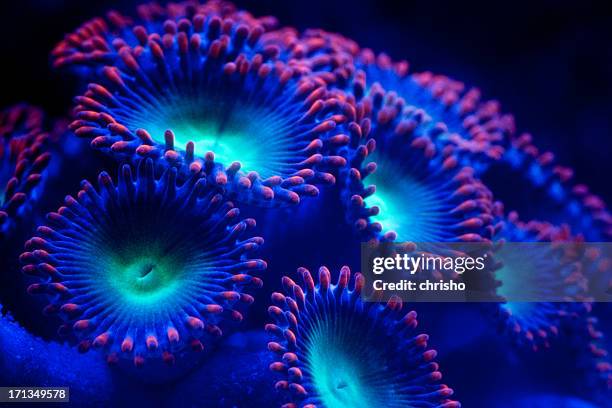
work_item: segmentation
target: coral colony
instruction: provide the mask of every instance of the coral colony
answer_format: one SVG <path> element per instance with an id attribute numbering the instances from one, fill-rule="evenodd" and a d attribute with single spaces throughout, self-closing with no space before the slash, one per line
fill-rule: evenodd
<path id="1" fill-rule="evenodd" d="M 460 407 L 460 401 L 489 401 L 481 406 L 498 406 L 493 397 L 470 395 L 469 367 L 459 368 L 444 347 L 453 341 L 428 331 L 464 307 L 451 303 L 437 309 L 428 303 L 407 304 L 395 296 L 364 302 L 364 276 L 349 269 L 356 259 L 342 259 L 331 249 L 357 242 L 357 248 L 336 253 L 359 255 L 358 243 L 487 243 L 492 258 L 490 290 L 502 301 L 486 305 L 461 327 L 465 334 L 484 324 L 483 335 L 524 364 L 546 364 L 535 356 L 555 352 L 576 362 L 554 366 L 573 378 L 575 389 L 517 396 L 517 405 L 556 400 L 555 406 L 591 407 L 609 405 L 612 374 L 609 351 L 610 308 L 581 297 L 590 286 L 611 284 L 610 261 L 596 251 L 551 252 L 550 259 L 519 258 L 503 253 L 506 242 L 562 242 L 609 241 L 612 237 L 612 218 L 603 201 L 573 179 L 573 171 L 556 163 L 552 153 L 537 150 L 535 137 L 517 133 L 513 116 L 502 112 L 499 102 L 482 100 L 479 91 L 445 76 L 409 70 L 409 64 L 365 48 L 343 36 L 318 29 L 298 30 L 280 25 L 274 17 L 256 17 L 225 1 L 191 1 L 165 4 L 147 3 L 124 15 L 114 11 L 87 21 L 67 36 L 51 51 L 51 68 L 78 83 L 68 124 L 51 135 L 43 110 L 24 104 L 4 108 L 0 114 L 0 227 L 3 313 L 0 328 L 1 367 L 19 384 L 70 385 L 75 403 L 86 403 L 88 396 L 109 406 L 124 400 L 131 384 L 162 384 L 170 401 L 186 389 L 201 399 L 181 400 L 187 405 L 317 407 Z M 538 291 L 553 290 L 558 281 L 568 282 L 568 303 L 503 301 L 529 282 Z M 526 208 L 504 208 L 500 201 L 509 175 L 517 180 L 514 187 L 539 198 Z M 307 248 L 320 247 L 324 265 L 313 265 L 305 244 L 282 233 L 317 228 Z M 87 141 L 76 166 L 63 166 L 77 140 Z M 347 233 L 328 236 L 330 218 Z M 37 351 L 36 359 L 21 355 L 20 348 Z M 487 361 L 487 372 L 496 372 L 496 361 Z"/>
<path id="2" fill-rule="evenodd" d="M 277 382 L 275 388 L 289 392 L 293 401 L 289 406 L 366 407 L 376 404 L 387 407 L 422 406 L 451 408 L 460 406 L 459 402 L 448 400 L 454 391 L 439 382 L 442 376 L 435 361 L 436 351 L 427 348 L 428 335 L 416 334 L 417 312 L 401 313 L 403 306 L 401 300 L 392 298 L 386 303 L 363 303 L 359 296 L 364 284 L 363 277 L 357 273 L 352 281 L 349 267 L 342 267 L 335 285 L 331 283 L 331 273 L 327 268 L 321 267 L 316 285 L 311 273 L 302 267 L 298 271 L 303 282 L 303 288 L 286 275 L 282 280 L 286 295 L 274 292 L 269 312 L 275 323 L 265 326 L 278 340 L 269 343 L 269 349 L 278 355 L 279 361 L 272 364 L 271 369 L 281 373 L 287 378 Z M 399 356 L 394 353 L 398 350 L 403 350 Z"/>

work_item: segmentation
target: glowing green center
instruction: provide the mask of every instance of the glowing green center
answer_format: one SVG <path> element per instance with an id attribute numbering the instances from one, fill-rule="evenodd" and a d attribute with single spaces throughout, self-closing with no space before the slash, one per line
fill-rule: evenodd
<path id="1" fill-rule="evenodd" d="M 362 379 L 368 374 L 364 371 L 364 367 L 360 367 L 358 363 L 351 361 L 356 358 L 349 353 L 337 348 L 336 345 L 330 345 L 326 348 L 320 347 L 313 351 L 309 358 L 309 360 L 313 367 L 317 367 L 317 373 L 314 379 L 314 383 L 317 391 L 325 407 L 334 408 L 349 407 L 366 407 L 371 406 L 371 402 L 375 400 L 376 395 L 372 395 L 367 383 L 362 383 Z"/>
<path id="2" fill-rule="evenodd" d="M 441 240 L 441 221 L 444 216 L 443 208 L 440 202 L 440 197 L 436 190 L 425 181 L 418 178 L 418 173 L 410 162 L 399 164 L 389 160 L 385 160 L 375 154 L 371 159 L 377 163 L 377 170 L 365 179 L 367 184 L 374 184 L 376 188 L 376 193 L 365 199 L 367 206 L 377 206 L 380 210 L 379 214 L 370 218 L 374 222 L 379 222 L 382 226 L 384 232 L 395 231 L 398 236 L 398 241 L 429 242 L 436 242 Z"/>
<path id="3" fill-rule="evenodd" d="M 325 407 L 330 408 L 352 407 L 361 408 L 376 406 L 409 406 L 396 385 L 394 376 L 398 374 L 390 361 L 386 361 L 385 350 L 375 345 L 382 344 L 376 336 L 384 334 L 367 328 L 367 322 L 342 313 L 335 316 L 324 317 L 319 315 L 310 327 L 305 337 L 305 359 L 306 369 L 313 382 L 315 394 Z"/>
<path id="4" fill-rule="evenodd" d="M 161 251 L 154 249 L 152 250 L 135 250 L 131 257 L 123 254 L 113 259 L 108 266 L 109 275 L 107 281 L 110 287 L 115 290 L 126 303 L 142 305 L 153 305 L 173 295 L 180 284 L 183 277 L 183 265 L 174 257 Z"/>
<path id="5" fill-rule="evenodd" d="M 187 143 L 193 141 L 196 156 L 201 156 L 210 151 L 214 153 L 216 161 L 226 166 L 236 161 L 240 162 L 243 172 L 256 171 L 264 178 L 283 173 L 287 162 L 291 155 L 287 151 L 292 141 L 289 133 L 291 118 L 280 114 L 273 109 L 253 104 L 247 104 L 227 98 L 217 98 L 213 100 L 191 97 L 179 97 L 171 96 L 162 102 L 164 108 L 157 112 L 144 112 L 132 113 L 127 120 L 131 126 L 145 128 L 158 143 L 164 143 L 164 132 L 171 129 L 175 136 L 175 148 L 185 150 Z"/>

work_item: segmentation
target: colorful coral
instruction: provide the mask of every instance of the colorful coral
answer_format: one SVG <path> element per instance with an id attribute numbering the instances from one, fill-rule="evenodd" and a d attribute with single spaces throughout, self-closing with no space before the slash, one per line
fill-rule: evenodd
<path id="1" fill-rule="evenodd" d="M 23 104 L 17 105 L 0 112 L 0 189 L 0 238 L 5 234 L 9 233 L 18 221 L 29 215 L 33 205 L 41 193 L 41 188 L 44 183 L 45 171 L 51 156 L 47 142 L 48 136 L 43 129 L 43 112 L 37 108 Z"/>
<path id="2" fill-rule="evenodd" d="M 392 297 L 386 304 L 362 302 L 361 293 L 365 282 L 360 273 L 352 277 L 349 267 L 341 268 L 336 285 L 331 283 L 331 272 L 325 267 L 321 267 L 316 280 L 306 268 L 297 269 L 302 281 L 301 286 L 285 275 L 282 279 L 285 292 L 272 294 L 273 305 L 268 310 L 274 322 L 265 327 L 276 339 L 267 346 L 279 359 L 269 367 L 283 376 L 276 384 L 276 388 L 289 393 L 287 406 L 330 407 L 354 406 L 365 407 L 377 404 L 387 407 L 420 406 L 452 408 L 461 406 L 458 402 L 449 400 L 454 391 L 438 381 L 443 377 L 435 360 L 437 352 L 427 347 L 428 335 L 416 333 L 417 315 L 414 311 L 405 313 L 401 300 Z"/>
<path id="3" fill-rule="evenodd" d="M 0 302 L 4 307 L 0 321 L 0 382 L 9 377 L 55 385 L 54 379 L 82 393 L 74 401 L 82 406 L 90 396 L 103 405 L 127 405 L 126 398 L 160 405 L 175 397 L 189 406 L 380 407 L 426 407 L 455 408 L 479 398 L 468 385 L 508 372 L 546 371 L 546 352 L 567 353 L 569 364 L 557 367 L 580 370 L 575 395 L 558 384 L 544 384 L 545 393 L 518 395 L 501 403 L 496 391 L 481 397 L 482 407 L 515 404 L 608 404 L 611 384 L 609 307 L 594 303 L 593 293 L 603 296 L 612 288 L 612 262 L 604 244 L 612 239 L 612 218 L 603 200 L 574 179 L 574 170 L 557 163 L 553 153 L 542 151 L 535 136 L 517 132 L 518 122 L 494 100 L 486 101 L 479 90 L 444 75 L 413 71 L 408 61 L 396 61 L 339 33 L 282 26 L 274 16 L 258 17 L 223 0 L 188 0 L 164 4 L 146 3 L 124 13 L 113 11 L 87 21 L 63 38 L 51 52 L 51 67 L 76 85 L 68 117 L 51 119 L 40 109 L 23 104 L 0 111 Z M 396 243 L 424 255 L 449 257 L 448 244 L 474 245 L 489 257 L 482 276 L 465 275 L 464 282 L 477 283 L 495 302 L 479 305 L 411 303 L 409 310 L 398 296 L 369 297 L 364 276 L 339 265 L 358 265 L 361 245 L 382 248 Z M 305 268 L 298 268 L 299 283 L 284 273 L 300 265 L 325 265 L 315 277 Z M 160 402 L 151 396 L 150 383 L 162 383 Z M 90 178 L 98 174 L 97 187 L 84 180 L 78 189 L 73 180 Z M 457 350 L 469 354 L 470 376 Z M 457 393 L 443 383 L 440 366 Z M 44 301 L 43 317 L 22 311 L 38 310 Z M 554 382 L 556 372 L 536 379 Z M 102 364 L 99 354 L 122 370 Z M 514 243 L 526 244 L 518 255 Z M 20 341 L 28 351 L 19 354 Z"/>
<path id="4" fill-rule="evenodd" d="M 239 211 L 202 178 L 196 176 L 181 185 L 176 185 L 176 169 L 166 170 L 159 180 L 153 176 L 153 161 L 149 159 L 140 163 L 135 179 L 129 166 L 125 165 L 120 169 L 118 183 L 114 184 L 109 174 L 104 172 L 98 178 L 98 190 L 85 180 L 76 198 L 68 196 L 64 206 L 49 215 L 47 225 L 39 227 L 36 236 L 26 242 L 26 252 L 21 255 L 24 273 L 37 277 L 39 281 L 28 286 L 28 293 L 48 295 L 50 302 L 44 314 L 60 313 L 68 322 L 60 330 L 75 335 L 83 352 L 93 346 L 105 350 L 109 363 L 123 357 L 132 359 L 136 366 L 144 365 L 147 358 L 160 358 L 174 364 L 175 354 L 188 348 L 201 352 L 214 338 L 222 334 L 225 320 L 242 321 L 241 306 L 254 302 L 247 288 L 261 286 L 263 281 L 252 273 L 266 268 L 266 262 L 248 256 L 263 243 L 263 238 L 244 235 L 256 222 L 252 219 L 239 220 Z"/>

